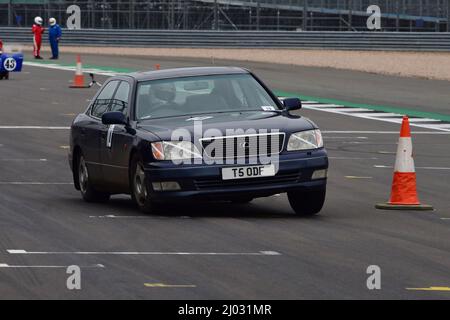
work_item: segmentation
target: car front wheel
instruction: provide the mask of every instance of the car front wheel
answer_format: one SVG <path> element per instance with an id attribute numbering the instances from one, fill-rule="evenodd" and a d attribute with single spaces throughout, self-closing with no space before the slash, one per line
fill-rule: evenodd
<path id="1" fill-rule="evenodd" d="M 133 200 L 140 210 L 145 213 L 151 213 L 155 211 L 156 207 L 154 203 L 151 198 L 150 193 L 148 189 L 148 185 L 142 160 L 136 155 L 132 158 L 131 167 L 130 181 L 131 191 L 131 195 Z"/>
<path id="2" fill-rule="evenodd" d="M 288 192 L 288 198 L 291 206 L 295 213 L 300 216 L 312 216 L 318 214 L 322 209 L 325 201 L 326 195 L 326 189 L 320 189 L 322 190 L 306 191 L 294 191 Z"/>
<path id="3" fill-rule="evenodd" d="M 86 202 L 105 202 L 109 200 L 110 196 L 109 194 L 97 191 L 93 186 L 90 180 L 89 173 L 84 157 L 81 154 L 78 159 L 78 180 L 81 194 L 83 198 Z"/>

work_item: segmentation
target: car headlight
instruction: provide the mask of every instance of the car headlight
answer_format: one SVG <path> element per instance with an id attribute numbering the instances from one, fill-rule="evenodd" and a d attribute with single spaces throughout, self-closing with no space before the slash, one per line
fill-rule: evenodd
<path id="1" fill-rule="evenodd" d="M 196 158 L 202 158 L 200 153 L 197 148 L 194 144 L 188 141 L 164 141 L 160 142 L 156 142 L 151 144 L 153 157 L 157 160 L 184 160 Z"/>
<path id="2" fill-rule="evenodd" d="M 322 136 L 320 130 L 316 129 L 317 130 L 311 130 L 295 133 L 291 135 L 288 143 L 287 150 L 290 151 L 309 150 L 321 148 L 323 147 L 323 143 Z"/>

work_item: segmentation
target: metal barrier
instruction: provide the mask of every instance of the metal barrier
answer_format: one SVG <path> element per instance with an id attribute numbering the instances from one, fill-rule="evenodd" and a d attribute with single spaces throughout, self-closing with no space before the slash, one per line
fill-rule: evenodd
<path id="1" fill-rule="evenodd" d="M 450 33 L 406 33 L 384 32 L 275 32 L 241 31 L 172 31 L 150 30 L 101 30 L 84 29 L 82 30 L 63 30 L 63 45 L 78 46 L 84 45 L 95 46 L 142 47 L 179 47 L 187 48 L 191 47 L 218 48 L 280 48 L 313 49 L 373 50 L 450 51 Z M 32 44 L 31 30 L 27 28 L 0 28 L 0 39 L 8 43 L 15 43 Z"/>

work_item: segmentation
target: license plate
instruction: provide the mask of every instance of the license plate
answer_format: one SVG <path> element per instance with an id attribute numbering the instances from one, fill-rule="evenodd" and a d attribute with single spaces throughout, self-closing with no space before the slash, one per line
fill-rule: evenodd
<path id="1" fill-rule="evenodd" d="M 276 172 L 275 171 L 275 165 L 263 165 L 259 166 L 240 167 L 228 168 L 222 168 L 222 176 L 223 180 L 228 180 L 243 179 L 263 177 L 268 177 L 275 176 Z"/>

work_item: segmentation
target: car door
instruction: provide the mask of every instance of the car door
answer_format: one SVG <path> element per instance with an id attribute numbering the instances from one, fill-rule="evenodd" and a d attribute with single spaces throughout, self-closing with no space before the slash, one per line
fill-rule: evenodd
<path id="1" fill-rule="evenodd" d="M 90 177 L 95 184 L 104 184 L 104 177 L 102 169 L 101 152 L 101 135 L 106 126 L 102 124 L 101 118 L 103 114 L 109 110 L 115 92 L 120 81 L 110 81 L 104 85 L 101 91 L 93 101 L 88 112 L 89 118 L 88 122 L 84 125 L 82 130 L 83 140 L 83 151 L 88 168 Z"/>
<path id="2" fill-rule="evenodd" d="M 129 133 L 124 125 L 111 125 L 103 128 L 101 144 L 101 158 L 103 174 L 106 183 L 118 192 L 123 192 L 128 191 L 129 180 L 128 169 L 128 157 L 133 140 L 133 136 Z M 132 87 L 130 83 L 126 81 L 121 81 L 117 89 L 108 111 L 122 112 L 127 118 L 131 95 L 130 93 Z"/>

